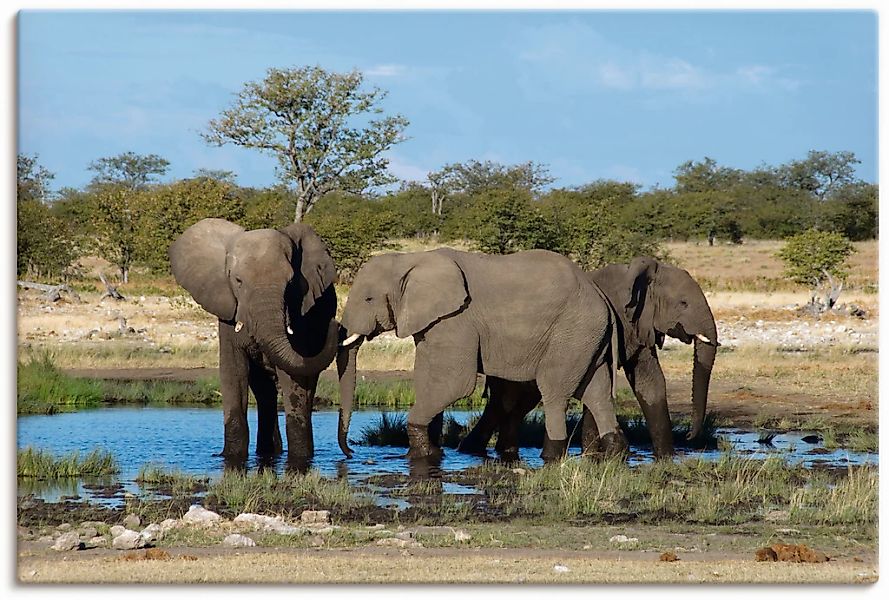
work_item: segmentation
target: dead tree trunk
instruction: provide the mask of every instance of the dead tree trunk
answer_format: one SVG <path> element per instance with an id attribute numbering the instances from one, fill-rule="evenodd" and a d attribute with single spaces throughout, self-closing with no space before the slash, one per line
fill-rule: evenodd
<path id="1" fill-rule="evenodd" d="M 80 304 L 81 300 L 78 294 L 66 284 L 52 285 L 24 281 L 18 280 L 17 284 L 24 289 L 36 289 L 44 292 L 43 297 L 50 302 L 55 302 L 61 299 L 61 294 L 64 292 L 71 296 L 71 298 Z"/>
<path id="2" fill-rule="evenodd" d="M 125 297 L 117 290 L 116 286 L 111 285 L 107 280 L 104 275 L 104 274 L 100 272 L 99 275 L 100 280 L 105 287 L 105 291 L 101 297 L 100 296 L 100 301 L 106 299 L 104 298 L 109 297 L 115 300 L 125 300 Z"/>

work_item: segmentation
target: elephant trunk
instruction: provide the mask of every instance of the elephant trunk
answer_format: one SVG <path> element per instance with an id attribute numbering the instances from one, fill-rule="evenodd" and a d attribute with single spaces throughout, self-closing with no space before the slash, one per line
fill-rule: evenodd
<path id="1" fill-rule="evenodd" d="M 692 398 L 693 410 L 692 425 L 687 437 L 690 441 L 700 434 L 706 413 L 709 384 L 716 353 L 715 331 L 708 344 L 696 338 L 694 342 L 694 356 L 692 390 Z"/>
<path id="2" fill-rule="evenodd" d="M 351 345 L 341 346 L 336 357 L 340 394 L 340 405 L 338 429 L 338 443 L 341 450 L 349 459 L 352 455 L 352 451 L 348 446 L 347 438 L 355 392 L 357 369 L 357 355 L 360 344 L 360 340 Z"/>
<path id="3" fill-rule="evenodd" d="M 323 348 L 315 356 L 304 356 L 295 350 L 288 334 L 285 316 L 284 296 L 283 289 L 257 290 L 256 298 L 250 315 L 253 322 L 256 340 L 263 353 L 267 355 L 274 365 L 293 377 L 314 376 L 328 367 L 337 353 L 339 324 L 334 320 L 330 320 Z M 294 335 L 298 336 L 302 332 L 298 331 Z"/>

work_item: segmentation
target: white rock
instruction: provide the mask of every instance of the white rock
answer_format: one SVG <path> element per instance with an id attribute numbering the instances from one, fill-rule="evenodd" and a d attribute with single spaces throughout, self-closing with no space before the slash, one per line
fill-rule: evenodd
<path id="1" fill-rule="evenodd" d="M 325 510 L 306 510 L 302 512 L 300 519 L 301 523 L 306 524 L 329 524 L 329 511 Z"/>
<path id="2" fill-rule="evenodd" d="M 284 535 L 293 535 L 307 533 L 305 528 L 293 526 L 285 523 L 281 517 L 274 517 L 252 513 L 242 513 L 235 517 L 233 521 L 240 524 L 247 524 L 252 526 L 256 529 L 260 529 Z"/>
<path id="3" fill-rule="evenodd" d="M 223 541 L 223 545 L 234 547 L 251 547 L 256 546 L 256 542 L 252 539 L 242 534 L 229 534 Z"/>
<path id="4" fill-rule="evenodd" d="M 377 545 L 401 548 L 416 547 L 422 547 L 422 545 L 417 542 L 407 539 L 403 539 L 395 537 L 384 538 L 377 541 Z"/>
<path id="5" fill-rule="evenodd" d="M 634 543 L 640 541 L 635 537 L 628 537 L 622 534 L 617 535 L 613 536 L 609 539 L 609 542 L 622 544 L 629 543 Z"/>
<path id="6" fill-rule="evenodd" d="M 162 539 L 164 535 L 164 531 L 159 524 L 151 523 L 141 531 L 140 535 L 146 543 L 150 543 L 158 541 Z"/>
<path id="7" fill-rule="evenodd" d="M 126 530 L 119 535 L 114 537 L 112 543 L 112 548 L 120 550 L 129 550 L 141 548 L 145 546 L 145 542 L 140 533 L 132 530 Z"/>
<path id="8" fill-rule="evenodd" d="M 120 535 L 122 533 L 127 530 L 127 528 L 121 525 L 115 525 L 110 528 L 110 533 L 112 537 L 116 537 Z"/>
<path id="9" fill-rule="evenodd" d="M 206 524 L 221 521 L 221 516 L 198 505 L 191 505 L 188 511 L 183 516 L 181 520 L 187 523 L 191 523 Z"/>
<path id="10" fill-rule="evenodd" d="M 123 526 L 128 529 L 135 530 L 141 526 L 141 520 L 139 516 L 134 514 L 127 514 L 124 518 L 122 522 Z"/>
<path id="11" fill-rule="evenodd" d="M 170 530 L 179 526 L 179 520 L 175 519 L 165 519 L 160 523 L 160 527 L 163 532 L 166 532 Z"/>
<path id="12" fill-rule="evenodd" d="M 70 551 L 78 548 L 82 545 L 76 532 L 66 532 L 56 538 L 51 548 L 54 550 L 61 552 Z"/>
<path id="13" fill-rule="evenodd" d="M 471 540 L 472 536 L 462 529 L 454 531 L 454 537 L 457 542 L 466 542 Z"/>
<path id="14" fill-rule="evenodd" d="M 569 572 L 570 568 L 565 565 L 558 564 L 553 567 L 553 570 L 556 572 L 562 573 Z"/>

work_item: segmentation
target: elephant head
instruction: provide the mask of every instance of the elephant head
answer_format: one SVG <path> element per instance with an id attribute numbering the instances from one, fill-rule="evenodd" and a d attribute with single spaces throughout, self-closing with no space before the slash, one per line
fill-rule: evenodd
<path id="1" fill-rule="evenodd" d="M 169 253 L 174 277 L 203 308 L 224 322 L 233 323 L 236 333 L 244 328 L 274 365 L 294 377 L 316 374 L 325 369 L 333 359 L 337 349 L 338 325 L 335 319 L 335 267 L 325 245 L 312 229 L 302 224 L 293 224 L 280 229 L 262 229 L 246 231 L 240 226 L 222 219 L 207 218 L 189 227 L 170 247 Z"/>
<path id="2" fill-rule="evenodd" d="M 346 440 L 354 396 L 357 352 L 362 341 L 371 339 L 383 332 L 394 330 L 400 339 L 421 333 L 439 320 L 460 311 L 468 301 L 469 297 L 463 272 L 454 260 L 439 250 L 411 254 L 393 253 L 372 257 L 358 272 L 351 288 L 342 317 L 342 326 L 347 338 L 343 341 L 337 359 L 340 382 L 341 405 L 338 438 L 340 447 L 346 456 L 352 456 Z"/>
<path id="3" fill-rule="evenodd" d="M 643 347 L 662 347 L 666 334 L 687 344 L 694 343 L 694 357 L 692 391 L 693 415 L 689 439 L 696 437 L 702 426 L 706 411 L 709 383 L 718 343 L 715 321 L 703 291 L 687 271 L 649 257 L 638 257 L 628 265 L 612 265 L 599 270 L 593 276 L 619 308 L 622 305 L 624 313 L 621 318 L 626 329 L 624 336 L 624 354 L 628 357 Z"/>

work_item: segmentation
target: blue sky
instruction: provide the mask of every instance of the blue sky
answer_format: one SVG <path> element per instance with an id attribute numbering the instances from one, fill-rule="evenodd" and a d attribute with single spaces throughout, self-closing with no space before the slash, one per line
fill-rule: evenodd
<path id="1" fill-rule="evenodd" d="M 19 15 L 19 152 L 39 155 L 41 164 L 57 175 L 52 187 L 83 186 L 92 177 L 86 166 L 93 160 L 129 151 L 160 154 L 171 162 L 170 178 L 187 177 L 200 168 L 234 170 L 241 185 L 263 186 L 275 183 L 274 160 L 255 151 L 230 146 L 210 147 L 198 135 L 247 81 L 262 79 L 267 69 L 316 64 L 331 70 L 362 69 L 368 83 L 389 91 L 384 108 L 409 118 L 408 141 L 390 151 L 390 171 L 404 179 L 419 179 L 446 163 L 474 159 L 514 163 L 531 160 L 548 165 L 558 185 L 571 186 L 603 178 L 637 182 L 644 187 L 673 185 L 673 170 L 684 161 L 713 157 L 719 164 L 744 169 L 803 158 L 808 150 L 853 151 L 860 160 L 858 177 L 877 181 L 877 21 L 876 12 L 603 12 L 96 12 L 25 12 Z"/>

